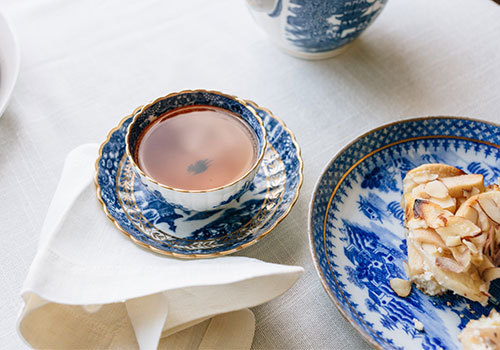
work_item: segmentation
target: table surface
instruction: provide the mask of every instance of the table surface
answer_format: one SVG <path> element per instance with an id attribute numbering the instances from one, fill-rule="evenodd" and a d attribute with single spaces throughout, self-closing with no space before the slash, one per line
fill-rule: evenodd
<path id="1" fill-rule="evenodd" d="M 308 240 L 308 208 L 314 185 L 328 161 L 346 144 L 358 135 L 382 124 L 409 117 L 435 115 L 459 115 L 500 122 L 500 6 L 489 0 L 390 0 L 380 16 L 346 52 L 337 58 L 321 61 L 304 61 L 288 56 L 272 45 L 263 32 L 253 23 L 243 0 L 195 1 L 129 1 L 1 0 L 0 9 L 12 22 L 21 45 L 22 59 L 19 79 L 10 104 L 0 121 L 0 215 L 2 242 L 0 258 L 0 348 L 11 349 L 26 348 L 15 332 L 15 321 L 21 305 L 20 288 L 36 250 L 38 234 L 61 171 L 65 155 L 79 144 L 103 141 L 108 131 L 136 107 L 158 96 L 184 89 L 202 88 L 218 90 L 256 101 L 280 116 L 295 133 L 304 158 L 304 182 L 299 199 L 289 216 L 264 240 L 240 253 L 271 262 L 304 266 L 305 272 L 292 289 L 279 298 L 253 309 L 256 317 L 255 349 L 367 349 L 371 348 L 340 314 L 323 290 L 311 259 Z"/>

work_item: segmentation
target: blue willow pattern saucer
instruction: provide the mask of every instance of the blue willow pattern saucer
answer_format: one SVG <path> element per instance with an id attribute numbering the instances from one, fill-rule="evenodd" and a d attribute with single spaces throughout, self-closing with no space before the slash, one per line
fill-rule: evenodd
<path id="1" fill-rule="evenodd" d="M 449 292 L 439 297 L 427 296 L 414 287 L 409 297 L 400 299 L 390 288 L 389 279 L 397 277 L 406 279 L 402 262 L 407 259 L 403 222 L 404 213 L 399 204 L 402 194 L 402 181 L 407 171 L 423 163 L 446 163 L 460 168 L 469 173 L 484 174 L 485 184 L 495 183 L 500 175 L 500 126 L 476 120 L 451 117 L 432 117 L 402 121 L 382 127 L 361 136 L 341 151 L 327 167 L 317 184 L 310 207 L 310 245 L 314 263 L 325 290 L 348 321 L 376 348 L 413 349 L 460 349 L 457 336 L 470 319 L 476 319 L 490 311 L 500 298 L 500 279 L 493 283 L 489 291 L 493 295 L 487 308 Z M 414 318 L 425 324 L 423 333 L 415 329 Z"/>
<path id="2" fill-rule="evenodd" d="M 239 198 L 216 210 L 196 212 L 174 207 L 149 192 L 139 180 L 133 171 L 125 152 L 125 133 L 134 115 L 126 117 L 115 129 L 111 130 L 106 141 L 101 145 L 100 154 L 96 162 L 96 179 L 97 195 L 109 219 L 128 237 L 136 243 L 155 252 L 180 258 L 211 258 L 232 253 L 254 244 L 268 234 L 290 211 L 298 196 L 302 181 L 302 161 L 298 144 L 290 130 L 276 117 L 269 110 L 259 107 L 251 101 L 247 101 L 263 120 L 267 133 L 268 144 L 262 164 L 249 190 Z"/>

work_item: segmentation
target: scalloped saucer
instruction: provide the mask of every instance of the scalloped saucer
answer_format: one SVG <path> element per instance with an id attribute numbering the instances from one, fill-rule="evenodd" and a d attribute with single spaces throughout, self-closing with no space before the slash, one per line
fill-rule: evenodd
<path id="1" fill-rule="evenodd" d="M 133 114 L 124 118 L 118 126 L 110 131 L 106 140 L 101 146 L 96 165 L 96 179 L 97 195 L 108 218 L 128 237 L 135 243 L 157 253 L 182 258 L 208 258 L 231 254 L 255 243 L 268 234 L 290 211 L 298 196 L 302 181 L 302 162 L 299 146 L 292 133 L 281 120 L 276 117 L 268 110 L 260 107 L 251 101 L 247 101 L 263 120 L 267 133 L 268 144 L 262 164 L 249 190 L 241 197 L 216 210 L 197 212 L 175 208 L 147 191 L 134 173 L 126 155 L 124 138 Z"/>

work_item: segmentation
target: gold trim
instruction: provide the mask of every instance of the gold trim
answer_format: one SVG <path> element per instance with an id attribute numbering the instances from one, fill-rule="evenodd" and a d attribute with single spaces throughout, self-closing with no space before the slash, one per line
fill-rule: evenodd
<path id="1" fill-rule="evenodd" d="M 184 193 L 204 193 L 217 191 L 231 186 L 242 180 L 255 170 L 260 164 L 263 158 L 267 144 L 267 133 L 262 121 L 253 108 L 247 104 L 245 100 L 218 91 L 198 89 L 200 90 L 185 90 L 178 92 L 171 93 L 165 96 L 157 98 L 151 102 L 143 106 L 139 112 L 134 115 L 133 119 L 129 125 L 125 137 L 125 150 L 130 162 L 138 173 L 149 181 L 161 187 L 172 191 Z M 130 130 L 140 116 L 143 114 L 144 110 L 150 107 L 158 102 L 171 97 L 188 93 L 205 93 L 222 96 L 229 99 L 236 101 L 248 109 L 256 119 L 260 126 L 263 133 L 263 138 L 264 142 L 260 153 L 257 159 L 251 168 L 240 177 L 228 184 L 214 188 L 203 190 L 187 190 L 176 188 L 162 184 L 153 179 L 143 172 L 141 168 L 136 163 L 134 158 L 130 152 L 129 137 L 130 139 Z"/>
<path id="2" fill-rule="evenodd" d="M 341 149 L 332 159 L 324 169 L 317 182 L 311 198 L 309 210 L 309 246 L 314 265 L 323 287 L 341 314 L 371 345 L 378 349 L 384 349 L 381 345 L 375 342 L 373 338 L 368 335 L 347 313 L 336 297 L 331 291 L 320 267 L 314 243 L 314 230 L 312 226 L 312 215 L 315 195 L 319 189 L 320 182 L 326 171 L 330 168 L 337 158 L 355 143 L 361 139 L 375 132 L 395 125 L 417 121 L 435 119 L 459 119 L 492 125 L 496 127 L 500 127 L 498 124 L 471 118 L 461 117 L 440 116 L 434 117 L 429 117 L 411 118 L 383 125 L 362 134 Z M 331 203 L 338 189 L 350 172 L 362 162 L 374 154 L 378 152 L 398 144 L 409 142 L 421 139 L 430 139 L 437 138 L 458 139 L 472 141 L 499 148 L 499 145 L 489 142 L 460 136 L 442 135 L 430 135 L 405 139 L 383 146 L 378 149 L 371 152 L 364 156 L 354 164 L 341 176 L 330 197 L 327 205 L 323 222 L 323 236 L 325 255 L 331 274 L 338 289 L 349 307 L 357 317 L 371 332 L 376 337 L 380 339 L 389 346 L 394 348 L 375 333 L 358 314 L 349 302 L 339 285 L 328 258 L 326 243 L 326 225 L 328 213 Z"/>
<path id="3" fill-rule="evenodd" d="M 295 195 L 286 211 L 276 221 L 271 227 L 253 240 L 239 246 L 230 250 L 209 254 L 181 254 L 173 252 L 166 252 L 141 242 L 124 230 L 110 214 L 100 194 L 100 187 L 98 181 L 98 175 L 99 163 L 102 157 L 102 151 L 104 146 L 110 139 L 113 133 L 122 127 L 123 123 L 143 108 L 141 106 L 135 109 L 132 114 L 127 116 L 121 120 L 118 126 L 110 130 L 105 141 L 101 145 L 99 149 L 99 154 L 95 164 L 96 172 L 94 179 L 98 201 L 100 202 L 107 217 L 117 228 L 122 234 L 138 245 L 159 254 L 184 259 L 211 258 L 218 257 L 234 253 L 250 246 L 259 241 L 266 236 L 290 213 L 298 198 L 303 182 L 303 162 L 300 147 L 293 133 L 280 118 L 276 117 L 268 108 L 259 107 L 255 102 L 248 100 L 244 100 L 254 108 L 263 110 L 275 119 L 290 136 L 297 151 L 297 158 L 299 162 L 299 180 Z"/>
<path id="4" fill-rule="evenodd" d="M 266 195 L 263 203 L 258 212 L 246 223 L 238 229 L 223 236 L 215 238 L 203 240 L 190 240 L 176 237 L 169 233 L 160 230 L 155 226 L 141 214 L 143 219 L 151 226 L 153 227 L 163 234 L 173 238 L 175 240 L 181 240 L 187 242 L 206 242 L 217 241 L 230 236 L 237 234 L 255 220 L 263 211 L 265 206 L 269 205 L 270 198 L 268 196 L 270 191 L 271 177 L 266 173 L 266 182 L 269 185 L 266 189 Z M 278 200 L 272 211 L 269 212 L 265 221 L 259 223 L 259 227 L 267 223 L 272 215 L 276 211 L 284 196 L 284 191 L 282 191 L 279 196 Z M 121 207 L 130 221 L 139 231 L 144 231 L 132 219 L 124 207 L 122 198 L 118 195 L 117 196 Z M 277 156 L 277 161 L 282 164 L 283 170 L 285 172 L 285 166 L 279 154 L 270 143 L 268 146 L 273 149 L 273 151 Z M 173 247 L 168 241 L 159 240 L 147 235 L 149 237 L 157 242 L 166 244 Z M 139 212 L 140 212 L 132 190 L 133 203 Z M 126 154 L 124 154 L 120 163 L 121 165 L 128 158 Z M 116 183 L 116 192 L 119 193 L 119 180 Z M 286 187 L 286 174 L 284 179 L 283 188 Z M 136 174 L 132 172 L 132 176 L 135 178 Z M 123 172 L 123 167 L 119 170 Z M 264 169 L 265 173 L 269 170 Z M 118 179 L 119 174 L 117 174 Z"/>

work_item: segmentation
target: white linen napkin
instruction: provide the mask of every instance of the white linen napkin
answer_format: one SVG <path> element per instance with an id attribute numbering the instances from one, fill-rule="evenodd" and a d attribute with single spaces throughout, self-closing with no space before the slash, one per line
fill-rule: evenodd
<path id="1" fill-rule="evenodd" d="M 157 255 L 134 244 L 120 233 L 106 217 L 96 197 L 93 181 L 95 170 L 94 165 L 98 152 L 98 145 L 82 145 L 68 155 L 61 177 L 41 232 L 38 250 L 22 288 L 22 294 L 25 304 L 18 319 L 18 331 L 31 347 L 57 349 L 74 348 L 97 349 L 153 349 L 166 346 L 178 348 L 235 348 L 248 349 L 251 345 L 254 328 L 253 314 L 247 308 L 266 302 L 282 294 L 292 286 L 303 271 L 302 267 L 273 264 L 245 257 L 226 257 L 196 260 L 181 260 Z"/>

